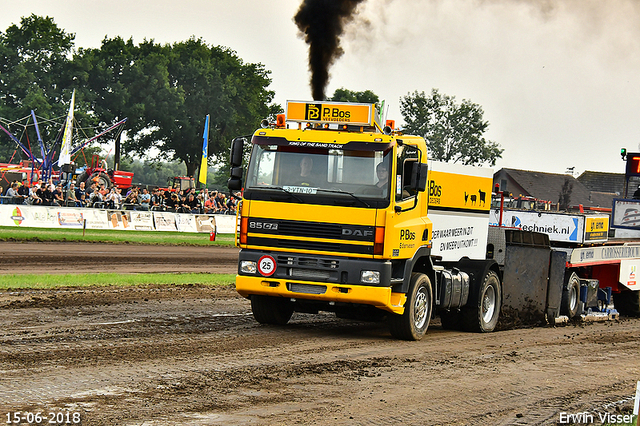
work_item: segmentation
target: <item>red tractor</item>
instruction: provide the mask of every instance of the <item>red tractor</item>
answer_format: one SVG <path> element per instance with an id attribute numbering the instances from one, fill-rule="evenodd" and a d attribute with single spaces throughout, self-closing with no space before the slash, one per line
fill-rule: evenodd
<path id="1" fill-rule="evenodd" d="M 89 188 L 93 182 L 97 183 L 99 188 L 103 184 L 105 188 L 109 188 L 113 185 L 123 190 L 123 191 L 131 187 L 134 173 L 117 170 L 107 170 L 107 163 L 103 158 L 101 161 L 99 155 L 93 155 L 92 158 L 91 167 L 87 167 L 77 178 L 76 183 L 79 186 L 81 182 L 85 182 L 85 187 Z"/>

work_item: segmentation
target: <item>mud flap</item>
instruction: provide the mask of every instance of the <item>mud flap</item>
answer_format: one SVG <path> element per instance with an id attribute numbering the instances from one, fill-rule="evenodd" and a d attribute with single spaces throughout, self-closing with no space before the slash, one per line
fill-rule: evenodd
<path id="1" fill-rule="evenodd" d="M 498 327 L 500 329 L 514 328 L 527 325 L 538 325 L 546 322 L 546 313 L 551 250 L 546 235 L 532 232 L 506 230 L 507 241 L 503 282 L 503 299 L 502 310 Z"/>
<path id="2" fill-rule="evenodd" d="M 560 308 L 562 299 L 562 295 L 567 255 L 565 252 L 552 250 L 549 276 L 549 280 L 547 294 L 547 309 L 546 307 L 547 320 L 549 324 L 555 324 L 555 319 L 559 317 L 560 313 Z"/>

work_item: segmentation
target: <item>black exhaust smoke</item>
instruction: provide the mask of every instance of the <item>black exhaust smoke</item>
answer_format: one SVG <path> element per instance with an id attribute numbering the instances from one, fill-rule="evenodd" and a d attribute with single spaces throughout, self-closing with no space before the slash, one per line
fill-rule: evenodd
<path id="1" fill-rule="evenodd" d="M 329 80 L 329 68 L 344 52 L 340 45 L 340 37 L 343 33 L 344 25 L 353 19 L 356 7 L 365 0 L 304 0 L 293 20 L 304 35 L 304 39 L 309 46 L 309 68 L 311 72 L 311 87 L 314 100 L 325 100 L 325 90 Z"/>

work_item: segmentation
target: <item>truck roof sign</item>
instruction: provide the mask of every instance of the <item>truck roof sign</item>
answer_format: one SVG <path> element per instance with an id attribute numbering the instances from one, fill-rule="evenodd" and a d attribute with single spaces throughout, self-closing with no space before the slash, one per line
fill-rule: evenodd
<path id="1" fill-rule="evenodd" d="M 315 102 L 309 102 L 287 101 L 287 106 L 286 117 L 287 121 L 300 122 L 323 123 L 333 123 L 370 126 L 379 125 L 380 122 L 377 116 L 376 111 L 375 104 L 324 102 L 319 101 Z"/>

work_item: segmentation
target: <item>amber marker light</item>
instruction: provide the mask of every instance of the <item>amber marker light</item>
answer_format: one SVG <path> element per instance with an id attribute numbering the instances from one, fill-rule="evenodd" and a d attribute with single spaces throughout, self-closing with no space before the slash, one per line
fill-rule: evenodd
<path id="1" fill-rule="evenodd" d="M 243 244 L 247 244 L 247 239 L 248 221 L 248 217 L 242 217 L 241 219 L 240 234 L 240 243 Z"/>
<path id="2" fill-rule="evenodd" d="M 285 118 L 285 114 L 278 114 L 276 118 L 276 127 L 279 128 L 284 128 L 286 125 Z"/>
<path id="3" fill-rule="evenodd" d="M 376 227 L 375 229 L 374 250 L 374 255 L 381 255 L 383 254 L 384 244 L 384 227 Z"/>

